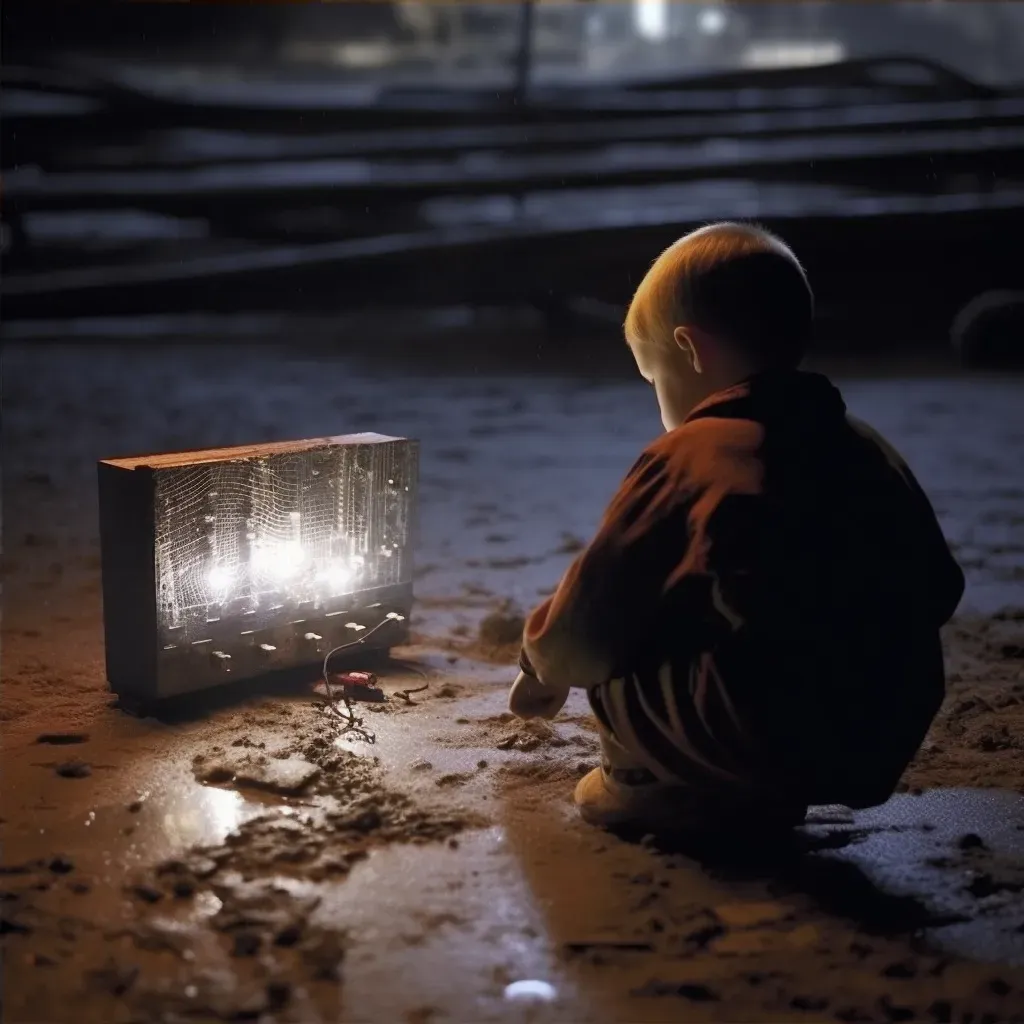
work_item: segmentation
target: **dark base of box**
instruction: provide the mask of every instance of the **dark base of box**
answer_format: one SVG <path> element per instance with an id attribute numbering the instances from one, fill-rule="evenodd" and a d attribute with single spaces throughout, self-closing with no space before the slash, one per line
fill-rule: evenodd
<path id="1" fill-rule="evenodd" d="M 232 681 L 211 688 L 163 697 L 142 698 L 135 694 L 118 695 L 116 708 L 133 717 L 154 718 L 166 723 L 196 721 L 207 717 L 217 711 L 237 706 L 257 698 L 273 698 L 292 699 L 305 696 L 312 701 L 324 699 L 314 694 L 314 688 L 323 678 L 321 661 L 281 669 L 271 670 L 258 675 Z M 332 671 L 346 670 L 365 670 L 385 673 L 392 662 L 389 648 L 366 647 L 338 654 L 332 661 Z"/>
<path id="2" fill-rule="evenodd" d="M 124 705 L 140 707 L 182 697 L 241 684 L 251 686 L 255 680 L 271 675 L 310 672 L 319 677 L 328 654 L 332 670 L 352 655 L 365 659 L 371 651 L 391 648 L 407 643 L 413 594 L 409 583 L 354 594 L 348 608 L 329 612 L 317 612 L 261 629 L 241 629 L 245 621 L 235 619 L 220 625 L 221 634 L 214 638 L 164 644 L 157 649 L 157 638 L 134 638 L 134 658 L 109 656 L 124 649 L 109 646 L 118 641 L 108 636 L 107 670 L 110 687 Z"/>

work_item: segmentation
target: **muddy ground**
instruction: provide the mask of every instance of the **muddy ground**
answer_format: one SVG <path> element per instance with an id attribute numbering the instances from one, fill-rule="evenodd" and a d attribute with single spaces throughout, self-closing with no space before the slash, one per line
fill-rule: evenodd
<path id="1" fill-rule="evenodd" d="M 515 647 L 506 620 L 547 592 L 590 531 L 617 481 L 658 425 L 650 389 L 629 377 L 623 354 L 600 343 L 582 359 L 528 333 L 503 339 L 466 337 L 421 352 L 377 338 L 344 354 L 299 324 L 283 347 L 217 343 L 228 324 L 178 345 L 142 339 L 132 346 L 7 344 L 3 368 L 3 817 L 2 906 L 7 1021 L 410 1021 L 1024 1021 L 1024 381 L 962 376 L 939 364 L 836 369 L 851 407 L 901 447 L 932 497 L 970 580 L 962 611 L 946 632 L 950 698 L 900 792 L 885 807 L 853 815 L 842 808 L 818 808 L 788 848 L 681 852 L 608 837 L 576 822 L 569 801 L 574 780 L 595 763 L 595 733 L 579 696 L 551 726 L 523 726 L 504 712 Z M 135 719 L 117 708 L 104 683 L 94 461 L 113 455 L 368 430 L 416 436 L 424 442 L 414 641 L 384 673 L 387 693 L 428 684 L 427 690 L 361 711 L 373 744 L 347 734 L 310 692 L 256 693 L 240 704 L 200 702 L 159 718 Z"/>

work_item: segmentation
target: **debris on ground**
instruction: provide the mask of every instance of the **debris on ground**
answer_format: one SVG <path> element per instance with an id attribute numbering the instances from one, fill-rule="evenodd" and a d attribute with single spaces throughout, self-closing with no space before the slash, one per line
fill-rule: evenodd
<path id="1" fill-rule="evenodd" d="M 292 756 L 274 757 L 263 754 L 258 755 L 225 753 L 217 756 L 198 754 L 193 764 L 197 780 L 205 784 L 215 785 L 232 784 L 240 788 L 251 788 L 284 795 L 297 794 L 307 790 L 320 773 L 320 767 L 301 758 Z"/>

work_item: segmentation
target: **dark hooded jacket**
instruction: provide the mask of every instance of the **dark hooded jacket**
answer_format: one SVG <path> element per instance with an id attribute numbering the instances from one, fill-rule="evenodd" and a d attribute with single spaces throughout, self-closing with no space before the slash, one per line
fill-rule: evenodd
<path id="1" fill-rule="evenodd" d="M 602 724 L 643 752 L 643 760 L 658 778 L 696 785 L 756 790 L 815 803 L 869 806 L 887 800 L 922 740 L 945 694 L 940 632 L 963 596 L 964 576 L 950 552 L 929 501 L 901 457 L 873 430 L 849 417 L 840 393 L 825 377 L 800 370 L 760 374 L 703 402 L 681 426 L 651 443 L 620 486 L 593 541 L 568 570 L 555 593 L 529 616 L 524 635 L 522 667 L 544 681 L 586 687 Z"/>

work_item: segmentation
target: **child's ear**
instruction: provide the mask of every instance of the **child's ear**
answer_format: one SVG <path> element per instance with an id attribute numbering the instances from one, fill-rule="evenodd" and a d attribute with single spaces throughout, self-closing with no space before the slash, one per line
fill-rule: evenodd
<path id="1" fill-rule="evenodd" d="M 674 342 L 685 355 L 695 373 L 702 374 L 702 365 L 697 347 L 694 342 L 693 332 L 687 327 L 681 326 L 674 329 L 673 336 Z"/>

